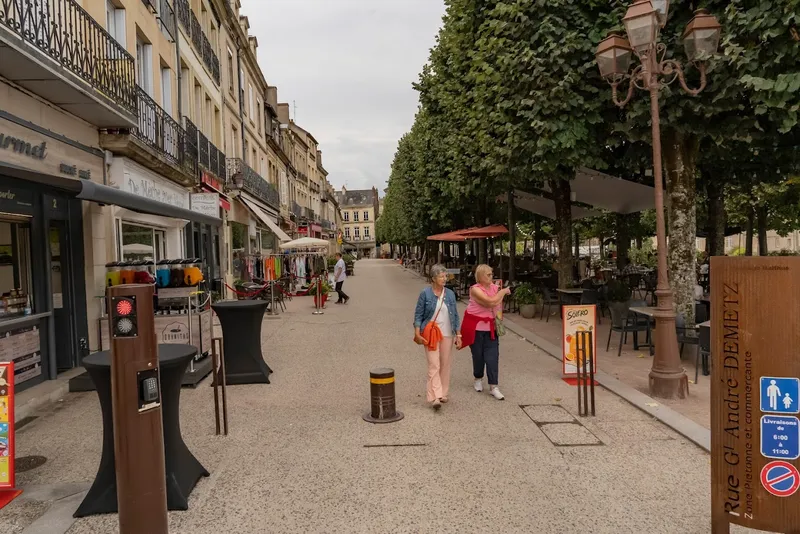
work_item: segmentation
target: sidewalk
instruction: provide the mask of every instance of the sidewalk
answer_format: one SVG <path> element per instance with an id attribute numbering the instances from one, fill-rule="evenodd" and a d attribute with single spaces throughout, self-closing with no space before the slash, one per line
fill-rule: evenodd
<path id="1" fill-rule="evenodd" d="M 647 346 L 635 351 L 633 347 L 633 336 L 629 333 L 627 342 L 623 347 L 621 356 L 617 356 L 620 339 L 620 333 L 613 333 L 609 350 L 606 349 L 611 321 L 610 317 L 604 317 L 597 329 L 598 368 L 604 371 L 626 384 L 645 394 L 649 394 L 648 375 L 653 362 Z M 710 376 L 703 376 L 701 368 L 696 385 L 694 382 L 696 347 L 687 345 L 684 349 L 683 365 L 689 378 L 689 397 L 685 399 L 658 400 L 662 403 L 706 428 L 710 430 Z M 562 322 L 555 305 L 549 321 L 539 318 L 537 309 L 537 319 L 526 319 L 517 313 L 508 315 L 514 322 L 540 336 L 556 346 L 561 348 Z M 640 342 L 644 343 L 644 333 L 640 337 Z"/>
<path id="2" fill-rule="evenodd" d="M 346 307 L 329 303 L 324 315 L 314 317 L 310 298 L 295 298 L 282 318 L 263 321 L 262 343 L 265 359 L 275 371 L 271 384 L 229 387 L 230 436 L 214 437 L 212 390 L 206 381 L 196 388 L 181 391 L 181 426 L 185 442 L 212 475 L 200 481 L 190 498 L 188 512 L 169 512 L 171 534 L 375 532 L 652 533 L 708 533 L 710 528 L 709 457 L 700 448 L 601 387 L 597 391 L 597 418 L 575 418 L 576 390 L 561 380 L 559 362 L 511 333 L 502 340 L 500 379 L 506 402 L 473 391 L 469 352 L 456 353 L 450 402 L 435 414 L 424 400 L 426 364 L 421 350 L 411 343 L 411 315 L 422 281 L 393 262 L 360 260 L 356 276 L 348 279 L 344 287 L 352 299 Z M 101 418 L 95 393 L 70 394 L 62 403 L 23 428 L 17 436 L 19 455 L 39 454 L 49 458 L 43 466 L 18 476 L 22 488 L 65 483 L 89 484 L 94 478 L 100 458 Z M 398 407 L 406 418 L 389 425 L 370 425 L 360 418 L 369 407 L 369 369 L 388 365 L 396 370 Z M 19 533 L 48 510 L 53 500 L 26 500 L 20 497 L 0 512 L 0 531 Z M 66 531 L 72 534 L 117 532 L 117 516 L 80 518 Z"/>

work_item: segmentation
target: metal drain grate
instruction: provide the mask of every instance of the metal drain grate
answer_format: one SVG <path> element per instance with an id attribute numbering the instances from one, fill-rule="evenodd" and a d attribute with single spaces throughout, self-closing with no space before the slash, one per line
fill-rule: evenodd
<path id="1" fill-rule="evenodd" d="M 537 426 L 553 445 L 557 447 L 595 446 L 605 445 L 604 443 L 561 405 L 555 404 L 546 404 L 542 405 L 519 405 L 525 413 Z"/>
<path id="2" fill-rule="evenodd" d="M 26 416 L 15 423 L 15 430 L 17 431 L 32 422 L 38 418 L 38 416 Z"/>
<path id="3" fill-rule="evenodd" d="M 15 470 L 17 473 L 29 471 L 39 467 L 46 463 L 47 458 L 43 456 L 37 456 L 29 456 L 19 457 L 15 459 Z"/>
<path id="4" fill-rule="evenodd" d="M 364 445 L 363 448 L 380 448 L 401 447 L 423 447 L 429 445 L 426 443 L 409 443 L 407 444 L 380 444 Z"/>

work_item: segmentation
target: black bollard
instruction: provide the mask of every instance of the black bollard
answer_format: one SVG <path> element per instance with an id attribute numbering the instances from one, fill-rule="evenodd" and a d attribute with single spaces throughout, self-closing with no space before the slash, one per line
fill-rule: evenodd
<path id="1" fill-rule="evenodd" d="M 380 368 L 370 371 L 370 379 L 371 411 L 363 415 L 364 420 L 371 423 L 389 423 L 398 421 L 404 418 L 403 413 L 396 410 L 395 385 L 394 369 L 384 368 Z"/>
<path id="2" fill-rule="evenodd" d="M 595 417 L 595 391 L 594 368 L 594 355 L 593 332 L 589 331 L 579 331 L 576 335 L 576 363 L 578 378 L 577 384 L 578 394 L 578 411 L 580 416 L 588 416 L 590 411 L 590 400 L 591 402 L 591 415 Z"/>

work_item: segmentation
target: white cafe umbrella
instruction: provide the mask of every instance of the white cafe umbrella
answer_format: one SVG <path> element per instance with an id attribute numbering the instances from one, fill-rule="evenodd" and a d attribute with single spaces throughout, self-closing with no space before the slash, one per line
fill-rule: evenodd
<path id="1" fill-rule="evenodd" d="M 287 242 L 279 245 L 281 250 L 314 250 L 327 249 L 330 243 L 328 241 L 320 239 L 308 237 L 305 237 Z"/>

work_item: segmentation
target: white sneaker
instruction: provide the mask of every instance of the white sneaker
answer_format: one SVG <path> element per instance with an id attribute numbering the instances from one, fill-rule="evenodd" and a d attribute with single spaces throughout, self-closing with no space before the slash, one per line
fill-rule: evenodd
<path id="1" fill-rule="evenodd" d="M 476 379 L 474 383 L 474 389 L 478 392 L 483 392 L 482 379 Z"/>
<path id="2" fill-rule="evenodd" d="M 493 385 L 490 389 L 490 395 L 491 395 L 498 400 L 504 400 L 505 398 L 501 392 L 500 391 L 498 387 L 494 386 Z"/>

